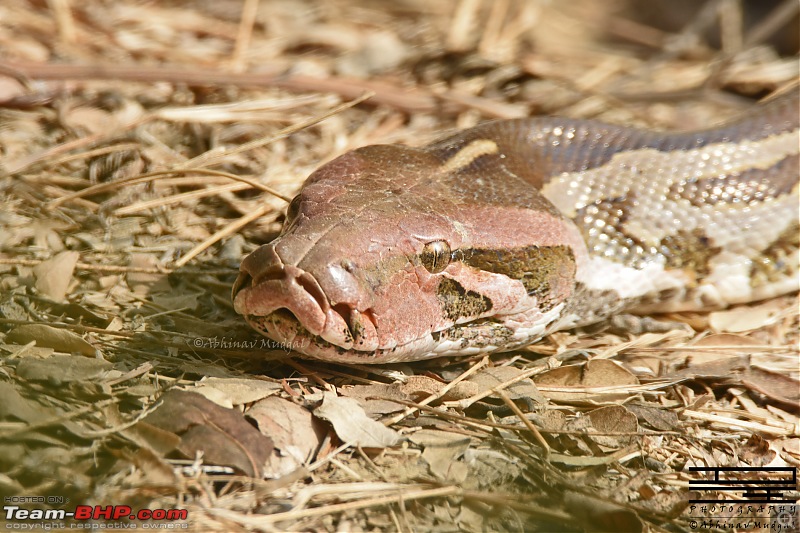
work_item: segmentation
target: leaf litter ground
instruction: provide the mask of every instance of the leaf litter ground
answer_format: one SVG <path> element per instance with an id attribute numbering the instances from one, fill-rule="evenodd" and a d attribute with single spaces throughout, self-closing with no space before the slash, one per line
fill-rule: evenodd
<path id="1" fill-rule="evenodd" d="M 728 310 L 657 317 L 683 326 L 657 333 L 629 328 L 560 332 L 523 351 L 493 356 L 376 367 L 325 364 L 289 357 L 286 349 L 257 336 L 232 310 L 229 290 L 241 257 L 278 233 L 286 204 L 312 169 L 348 150 L 375 142 L 420 144 L 487 119 L 553 114 L 665 129 L 696 129 L 738 114 L 756 99 L 797 79 L 797 8 L 791 0 L 756 14 L 747 2 L 706 2 L 675 9 L 671 2 L 499 2 L 243 1 L 158 3 L 7 0 L 0 11 L 0 494 L 7 498 L 57 496 L 69 500 L 53 508 L 84 504 L 189 510 L 185 525 L 196 530 L 241 531 L 664 531 L 689 524 L 690 466 L 795 466 L 800 462 L 797 297 L 788 296 Z M 677 19 L 658 16 L 667 5 Z"/>

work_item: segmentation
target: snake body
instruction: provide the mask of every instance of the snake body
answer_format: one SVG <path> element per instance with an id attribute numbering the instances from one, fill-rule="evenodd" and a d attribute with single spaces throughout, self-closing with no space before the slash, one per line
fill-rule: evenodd
<path id="1" fill-rule="evenodd" d="M 489 122 L 421 148 L 391 145 L 366 146 L 343 155 L 313 172 L 290 205 L 280 237 L 244 258 L 234 289 L 234 307 L 257 331 L 310 357 L 338 362 L 381 363 L 509 350 L 532 343 L 551 332 L 600 321 L 620 312 L 642 313 L 717 308 L 771 297 L 798 290 L 798 187 L 800 140 L 797 92 L 762 105 L 738 120 L 699 132 L 665 133 L 564 118 L 534 118 Z"/>

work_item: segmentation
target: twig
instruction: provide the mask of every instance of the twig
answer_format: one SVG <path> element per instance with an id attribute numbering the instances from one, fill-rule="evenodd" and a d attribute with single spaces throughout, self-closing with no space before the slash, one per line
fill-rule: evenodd
<path id="1" fill-rule="evenodd" d="M 433 112 L 439 109 L 439 101 L 429 93 L 416 89 L 405 89 L 383 82 L 339 77 L 321 78 L 298 74 L 287 74 L 283 68 L 265 67 L 258 73 L 235 73 L 218 70 L 184 70 L 169 68 L 108 65 L 76 65 L 26 62 L 0 62 L 0 72 L 11 72 L 31 79 L 52 80 L 117 80 L 149 83 L 164 82 L 197 86 L 228 85 L 251 87 L 277 87 L 291 90 L 335 93 L 345 98 L 356 98 L 367 92 L 376 94 L 370 101 L 377 105 L 385 105 L 415 113 Z"/>
<path id="2" fill-rule="evenodd" d="M 89 196 L 116 189 L 126 185 L 130 185 L 148 182 L 167 175 L 182 174 L 199 174 L 225 177 L 229 179 L 246 183 L 265 192 L 289 202 L 290 198 L 258 182 L 229 173 L 215 170 L 191 168 L 192 169 L 182 169 L 168 170 L 152 172 L 126 178 L 119 179 L 112 182 L 98 184 L 54 200 L 45 205 L 45 210 L 51 210 L 69 201 L 85 196 Z"/>
<path id="3" fill-rule="evenodd" d="M 204 240 L 193 248 L 177 261 L 174 263 L 174 267 L 178 268 L 182 267 L 203 251 L 212 245 L 225 237 L 234 233 L 251 222 L 263 216 L 268 212 L 274 208 L 267 204 L 263 204 L 252 212 L 237 219 L 216 232 Z"/>
<path id="4" fill-rule="evenodd" d="M 107 265 L 78 262 L 75 267 L 77 270 L 81 270 L 125 274 L 132 273 L 155 274 L 169 274 L 177 271 L 177 269 L 166 267 L 154 268 L 136 267 L 116 265 Z M 225 269 L 191 269 L 185 268 L 180 270 L 181 274 L 200 276 L 205 275 L 220 276 L 236 274 L 237 270 L 233 268 Z M 46 260 L 38 260 L 11 258 L 0 258 L 0 265 L 14 265 L 32 267 L 42 264 Z"/>
<path id="5" fill-rule="evenodd" d="M 550 447 L 538 429 L 524 414 L 503 390 L 498 390 L 497 393 L 503 401 L 520 420 L 523 424 L 534 436 L 537 441 L 538 441 L 545 451 L 546 456 L 545 459 L 550 455 L 551 451 Z"/>

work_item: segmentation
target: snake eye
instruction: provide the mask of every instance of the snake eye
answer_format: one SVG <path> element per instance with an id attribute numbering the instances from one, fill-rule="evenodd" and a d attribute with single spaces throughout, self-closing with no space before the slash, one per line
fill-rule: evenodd
<path id="1" fill-rule="evenodd" d="M 290 203 L 287 209 L 286 218 L 287 221 L 291 221 L 296 218 L 299 212 L 300 202 L 301 202 L 300 195 L 296 195 Z"/>
<path id="2" fill-rule="evenodd" d="M 449 265 L 451 258 L 451 249 L 449 245 L 446 241 L 441 240 L 429 242 L 425 245 L 419 257 L 421 263 L 430 273 L 435 274 L 443 271 Z"/>

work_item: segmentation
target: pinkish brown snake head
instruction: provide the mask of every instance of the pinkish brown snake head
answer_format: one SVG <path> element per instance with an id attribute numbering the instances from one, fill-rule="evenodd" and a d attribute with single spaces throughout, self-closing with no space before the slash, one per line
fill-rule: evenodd
<path id="1" fill-rule="evenodd" d="M 767 298 L 798 290 L 800 251 L 797 204 L 800 152 L 800 95 L 795 91 L 733 122 L 712 129 L 681 133 L 646 131 L 581 120 L 537 118 L 490 122 L 424 147 L 370 146 L 344 155 L 314 172 L 290 206 L 282 234 L 272 243 L 259 248 L 244 260 L 233 291 L 235 308 L 256 330 L 309 356 L 336 362 L 382 363 L 507 350 L 531 343 L 550 331 L 600 321 L 620 311 L 645 312 L 708 309 Z"/>
<path id="2" fill-rule="evenodd" d="M 484 169 L 487 174 L 497 171 L 498 154 L 477 152 L 441 158 L 435 153 L 397 146 L 373 146 L 349 152 L 313 173 L 289 208 L 283 232 L 274 242 L 261 247 L 244 259 L 234 289 L 234 307 L 253 327 L 275 341 L 289 344 L 312 357 L 340 362 L 386 362 L 489 351 L 525 344 L 542 334 L 574 289 L 575 247 L 583 248 L 581 239 L 532 187 L 525 186 L 526 195 L 500 189 L 486 193 L 459 174 Z M 526 228 L 537 228 L 534 239 Z"/>

